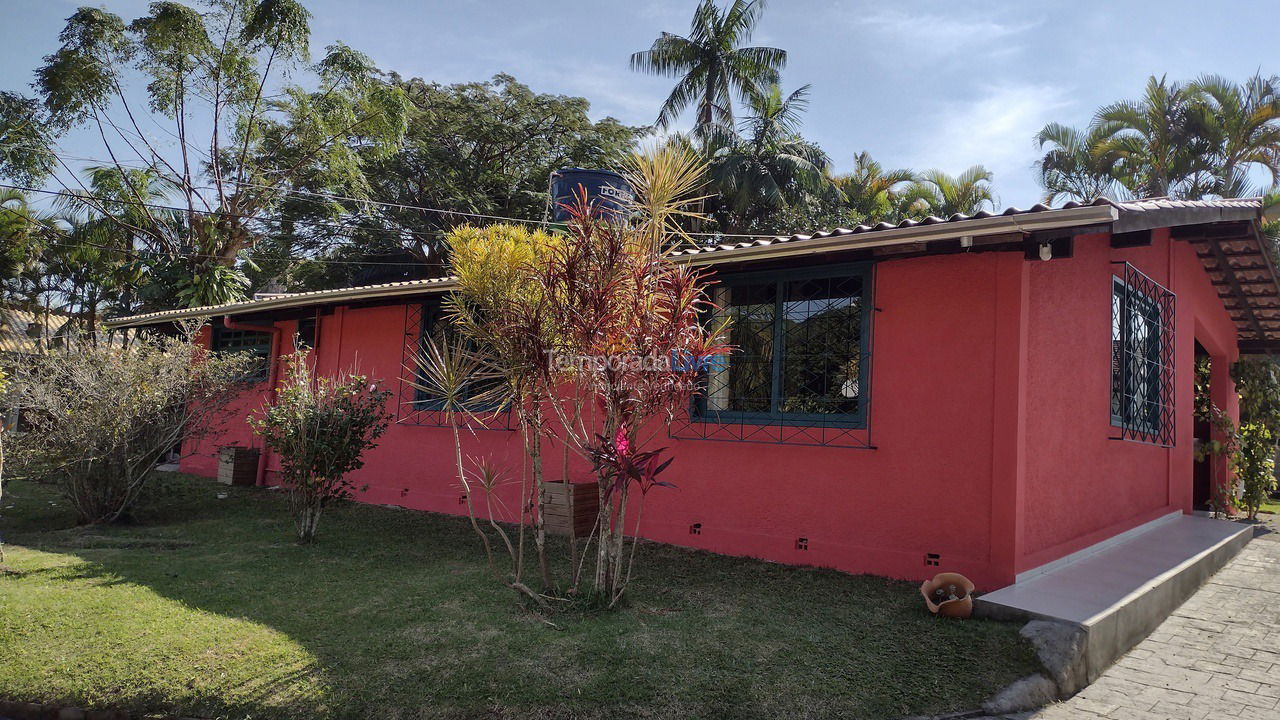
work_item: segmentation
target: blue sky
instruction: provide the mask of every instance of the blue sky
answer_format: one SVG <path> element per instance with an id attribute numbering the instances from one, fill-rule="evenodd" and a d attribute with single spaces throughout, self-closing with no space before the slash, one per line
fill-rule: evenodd
<path id="1" fill-rule="evenodd" d="M 1210 72 L 1241 80 L 1255 71 L 1280 72 L 1274 30 L 1279 13 L 1267 2 L 1130 1 L 1050 3 L 1020 1 L 871 3 L 841 0 L 772 0 L 753 42 L 786 48 L 790 60 L 782 78 L 785 91 L 809 82 L 813 87 L 804 132 L 830 153 L 838 172 L 849 169 L 853 155 L 864 148 L 886 165 L 957 172 L 979 162 L 993 171 L 1000 205 L 1030 205 L 1041 196 L 1030 166 L 1037 155 L 1031 135 L 1050 120 L 1084 125 L 1098 105 L 1139 94 L 1148 75 L 1166 73 L 1176 80 Z M 631 124 L 650 124 L 672 81 L 629 71 L 629 53 L 646 48 L 661 30 L 685 33 L 695 0 L 597 0 L 593 3 L 502 0 L 310 0 L 314 52 L 337 38 L 370 55 L 384 69 L 439 82 L 473 81 L 507 71 L 537 91 L 582 95 L 591 100 L 593 117 L 611 115 Z M 80 3 L 69 0 L 8 1 L 0 36 L 0 88 L 26 91 L 41 57 L 55 49 L 63 21 Z M 67 154 L 102 157 L 94 136 L 80 132 L 62 142 Z M 117 0 L 100 4 L 130 20 L 146 12 L 142 0 Z"/>

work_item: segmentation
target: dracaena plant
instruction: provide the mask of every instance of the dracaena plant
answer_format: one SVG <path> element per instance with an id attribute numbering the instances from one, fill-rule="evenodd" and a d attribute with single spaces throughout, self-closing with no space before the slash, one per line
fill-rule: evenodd
<path id="1" fill-rule="evenodd" d="M 473 524 L 494 566 L 509 586 L 547 608 L 553 600 L 584 598 L 609 608 L 620 602 L 631 573 L 623 529 L 635 527 L 644 496 L 651 488 L 672 486 L 659 478 L 673 460 L 649 445 L 664 429 L 664 420 L 686 408 L 698 385 L 697 374 L 683 371 L 727 350 L 718 332 L 699 321 L 710 306 L 702 273 L 672 262 L 667 253 L 680 237 L 674 219 L 692 215 L 688 208 L 699 200 L 688 157 L 641 158 L 631 165 L 635 174 L 644 171 L 633 223 L 598 214 L 583 197 L 572 204 L 566 230 L 554 236 L 504 225 L 456 230 L 449 239 L 458 289 L 446 302 L 456 339 L 427 338 L 406 372 L 406 381 L 426 392 L 449 417 L 454 433 L 456 470 Z M 567 586 L 551 573 L 545 544 L 544 443 L 561 450 L 560 481 L 569 481 L 573 466 L 590 468 L 598 484 L 600 507 L 588 544 L 594 555 L 572 556 Z M 478 407 L 510 409 L 525 439 L 526 465 L 521 469 L 519 526 L 513 531 L 496 522 L 491 507 L 493 466 L 483 461 L 464 462 L 459 430 L 475 421 Z M 529 588 L 523 579 L 525 525 L 533 528 L 543 585 L 540 593 Z M 494 547 L 507 548 L 510 569 L 496 568 Z M 479 404 L 474 391 L 482 384 L 495 399 Z M 593 558 L 595 566 L 588 579 L 583 567 Z"/>
<path id="2" fill-rule="evenodd" d="M 674 356 L 693 361 L 695 367 L 709 358 L 727 351 L 716 330 L 705 327 L 700 318 L 710 306 L 702 273 L 672 262 L 651 239 L 650 229 L 621 223 L 595 213 L 584 200 L 573 206 L 564 241 L 554 246 L 534 273 L 547 298 L 548 323 L 555 335 L 555 350 L 572 361 L 553 363 L 547 370 L 547 384 L 560 389 L 547 403 L 555 415 L 559 439 L 591 463 L 599 486 L 600 505 L 595 528 L 595 566 L 589 593 L 601 604 L 612 607 L 622 599 L 630 574 L 623 571 L 626 554 L 624 531 L 655 478 L 671 461 L 656 461 L 661 451 L 648 448 L 654 438 L 665 431 L 665 422 L 684 410 L 698 389 L 698 374 L 681 370 L 670 361 Z"/>

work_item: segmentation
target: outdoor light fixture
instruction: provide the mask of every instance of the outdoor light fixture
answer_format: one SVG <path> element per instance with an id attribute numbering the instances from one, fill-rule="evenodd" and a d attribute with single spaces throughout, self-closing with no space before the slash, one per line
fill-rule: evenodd
<path id="1" fill-rule="evenodd" d="M 1043 261 L 1047 261 L 1052 259 L 1053 255 L 1051 244 L 1048 242 L 1041 242 L 1039 249 L 1039 258 Z"/>
<path id="2" fill-rule="evenodd" d="M 973 237 L 968 235 L 960 237 L 960 246 L 963 248 L 971 248 L 973 245 Z"/>

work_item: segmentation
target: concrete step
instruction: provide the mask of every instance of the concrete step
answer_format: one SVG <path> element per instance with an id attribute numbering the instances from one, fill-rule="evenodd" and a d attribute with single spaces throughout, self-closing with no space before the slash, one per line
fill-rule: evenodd
<path id="1" fill-rule="evenodd" d="M 1247 544 L 1254 534 L 1255 525 L 1178 514 L 1161 519 L 1112 541 L 1107 541 L 1039 570 L 1020 575 L 1018 583 L 975 598 L 975 615 L 1008 620 L 1051 620 L 1078 625 L 1085 633 L 1081 670 L 1092 683 L 1109 665 L 1143 639 Z"/>

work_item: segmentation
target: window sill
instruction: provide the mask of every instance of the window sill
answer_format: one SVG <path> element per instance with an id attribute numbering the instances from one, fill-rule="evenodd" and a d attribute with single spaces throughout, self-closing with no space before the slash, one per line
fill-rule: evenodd
<path id="1" fill-rule="evenodd" d="M 690 415 L 689 424 L 716 425 L 746 425 L 764 427 L 774 426 L 781 427 L 823 429 L 827 428 L 845 430 L 859 430 L 866 429 L 865 419 L 861 417 L 837 416 L 826 417 L 771 415 L 760 415 L 745 413 L 723 413 L 713 416 Z"/>

